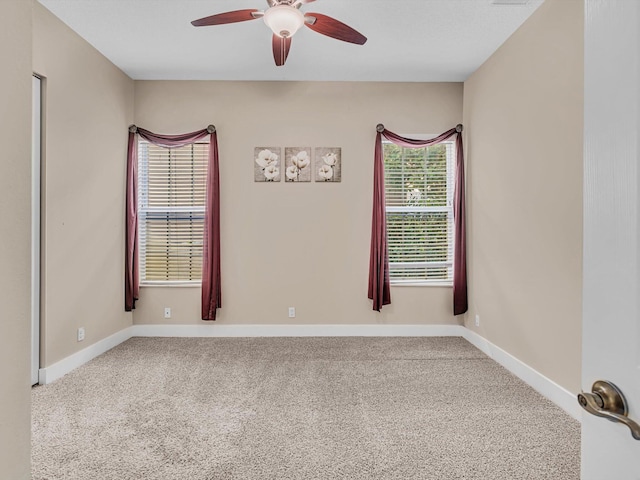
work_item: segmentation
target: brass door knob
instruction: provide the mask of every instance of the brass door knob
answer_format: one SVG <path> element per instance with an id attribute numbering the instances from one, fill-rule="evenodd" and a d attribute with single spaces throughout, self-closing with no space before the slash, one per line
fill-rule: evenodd
<path id="1" fill-rule="evenodd" d="M 613 384 L 607 381 L 597 380 L 592 387 L 592 393 L 581 392 L 577 397 L 579 403 L 586 411 L 594 415 L 602 417 L 614 422 L 624 423 L 629 428 L 634 439 L 640 440 L 640 425 L 628 417 L 628 409 L 626 399 L 620 390 Z"/>

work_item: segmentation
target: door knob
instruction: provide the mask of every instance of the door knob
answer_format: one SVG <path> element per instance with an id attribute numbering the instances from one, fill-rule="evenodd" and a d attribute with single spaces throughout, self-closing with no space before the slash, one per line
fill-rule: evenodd
<path id="1" fill-rule="evenodd" d="M 614 422 L 624 423 L 629 428 L 634 439 L 640 440 L 640 425 L 628 417 L 628 409 L 626 399 L 620 390 L 613 384 L 607 381 L 597 380 L 592 387 L 592 393 L 581 392 L 577 397 L 579 403 L 586 411 L 594 415 L 602 417 Z"/>

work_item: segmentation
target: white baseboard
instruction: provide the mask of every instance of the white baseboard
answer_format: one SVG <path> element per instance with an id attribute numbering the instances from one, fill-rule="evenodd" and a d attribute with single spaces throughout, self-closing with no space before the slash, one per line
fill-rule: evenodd
<path id="1" fill-rule="evenodd" d="M 124 329 L 77 352 L 50 366 L 39 369 L 39 385 L 45 385 L 51 383 L 100 355 L 132 337 L 131 326 Z"/>
<path id="2" fill-rule="evenodd" d="M 411 337 L 426 336 L 461 336 L 464 327 L 457 325 L 346 325 L 232 325 L 212 324 L 210 325 L 135 325 L 126 328 L 50 366 L 39 369 L 39 384 L 44 385 L 49 384 L 123 342 L 133 337 L 278 337 L 381 336 Z"/>
<path id="3" fill-rule="evenodd" d="M 353 336 L 374 337 L 435 337 L 439 336 L 462 337 L 565 411 L 575 419 L 581 422 L 581 410 L 573 394 L 516 358 L 479 335 L 463 326 L 457 325 L 404 325 L 372 324 L 348 325 L 336 324 L 314 325 L 239 325 L 209 324 L 211 325 L 134 325 L 124 329 L 50 366 L 39 370 L 39 383 L 43 385 L 50 383 L 132 337 L 334 337 L 349 337 Z"/>
<path id="4" fill-rule="evenodd" d="M 471 330 L 463 327 L 462 337 L 468 341 L 492 359 L 501 365 L 533 388 L 542 395 L 561 408 L 568 414 L 581 423 L 582 411 L 576 399 L 576 396 L 539 372 Z"/>
<path id="5" fill-rule="evenodd" d="M 396 337 L 411 337 L 462 336 L 463 327 L 459 325 L 403 325 L 375 324 L 346 325 L 338 324 L 312 325 L 250 325 L 239 325 L 210 324 L 212 325 L 135 325 L 131 327 L 133 332 L 132 336 L 141 337 L 328 337 L 373 336 Z"/>

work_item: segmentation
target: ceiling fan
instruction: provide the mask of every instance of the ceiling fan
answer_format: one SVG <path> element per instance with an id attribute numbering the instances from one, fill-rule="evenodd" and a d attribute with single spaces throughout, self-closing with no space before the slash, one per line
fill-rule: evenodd
<path id="1" fill-rule="evenodd" d="M 274 59 L 277 66 L 281 66 L 285 64 L 291 45 L 291 37 L 304 25 L 321 34 L 346 42 L 362 45 L 367 41 L 366 37 L 347 25 L 331 17 L 317 13 L 304 13 L 300 11 L 300 7 L 316 0 L 267 0 L 269 7 L 264 11 L 253 9 L 238 10 L 217 14 L 199 19 L 191 22 L 195 27 L 217 25 L 241 22 L 262 18 L 273 32 L 272 44 Z"/>

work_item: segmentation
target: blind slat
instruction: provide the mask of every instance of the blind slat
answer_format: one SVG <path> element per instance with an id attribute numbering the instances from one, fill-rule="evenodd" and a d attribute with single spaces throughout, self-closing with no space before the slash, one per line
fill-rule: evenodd
<path id="1" fill-rule="evenodd" d="M 200 143 L 172 149 L 166 149 L 141 141 L 139 145 L 139 215 L 140 271 L 142 281 L 191 281 L 200 280 L 202 265 L 202 247 L 204 228 L 204 207 L 206 199 L 206 181 L 209 144 Z"/>
<path id="2" fill-rule="evenodd" d="M 394 283 L 418 282 L 423 283 L 452 282 L 453 239 L 453 143 L 446 142 L 425 148 L 405 148 L 389 143 L 383 144 L 385 167 L 385 184 L 388 246 L 391 278 Z"/>

